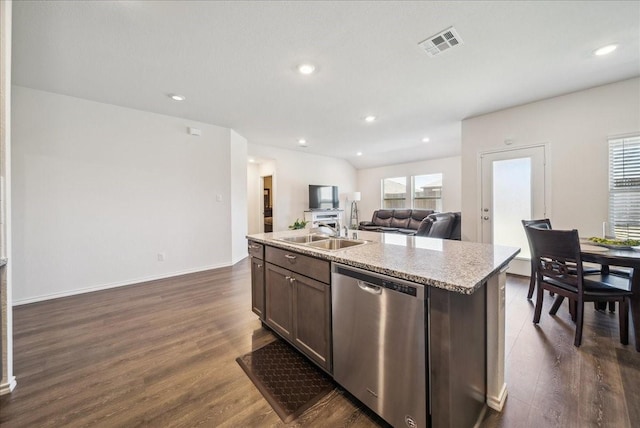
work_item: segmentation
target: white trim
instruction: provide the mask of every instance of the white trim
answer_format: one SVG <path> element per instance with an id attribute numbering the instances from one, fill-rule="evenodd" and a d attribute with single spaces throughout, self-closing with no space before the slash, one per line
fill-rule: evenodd
<path id="1" fill-rule="evenodd" d="M 507 391 L 507 387 L 506 383 L 503 383 L 500 393 L 496 396 L 487 396 L 487 404 L 490 408 L 499 412 L 502 411 L 504 405 L 508 394 Z"/>
<path id="2" fill-rule="evenodd" d="M 11 393 L 15 388 L 17 386 L 17 382 L 15 377 L 13 376 L 9 378 L 7 383 L 0 384 L 0 396 L 3 395 Z"/>
<path id="3" fill-rule="evenodd" d="M 482 172 L 482 156 L 485 155 L 515 151 L 532 148 L 543 147 L 544 151 L 544 205 L 543 209 L 545 218 L 551 218 L 551 206 L 552 196 L 551 191 L 552 187 L 551 182 L 551 143 L 549 141 L 545 142 L 519 145 L 505 148 L 496 148 L 476 151 L 476 168 L 477 175 L 476 184 L 476 212 L 480 218 L 482 211 L 482 181 L 483 177 Z M 478 221 L 476 229 L 476 242 L 483 242 L 482 230 L 482 221 Z"/>
<path id="4" fill-rule="evenodd" d="M 130 280 L 119 282 L 105 284 L 84 288 L 49 294 L 23 299 L 13 301 L 13 306 L 17 306 L 42 301 L 81 294 L 108 289 L 131 285 L 156 280 L 169 278 L 182 275 L 231 266 L 233 263 L 222 263 L 220 264 L 212 265 L 191 269 L 184 270 Z"/>
<path id="5" fill-rule="evenodd" d="M 492 275 L 486 283 L 486 344 L 487 348 L 486 355 L 486 369 L 487 383 L 486 402 L 488 406 L 495 410 L 500 411 L 506 399 L 507 389 L 505 381 L 505 299 L 506 275 L 507 265 L 501 269 L 499 273 Z"/>
<path id="6" fill-rule="evenodd" d="M 16 382 L 13 373 L 13 326 L 12 301 L 13 290 L 12 269 L 12 234 L 11 157 L 11 72 L 12 32 L 12 2 L 2 0 L 0 4 L 0 178 L 0 184 L 2 196 L 0 203 L 0 257 L 8 259 L 6 265 L 0 268 L 0 395 L 10 393 L 15 386 Z"/>
<path id="7" fill-rule="evenodd" d="M 234 265 L 245 259 L 250 255 L 246 254 L 236 259 L 231 262 L 230 266 Z"/>
<path id="8" fill-rule="evenodd" d="M 476 160 L 476 207 L 474 215 L 479 219 L 476 223 L 476 237 L 475 242 L 481 243 L 483 238 L 482 221 L 482 203 L 483 199 L 482 190 L 482 180 L 483 176 L 482 161 L 482 154 L 485 153 L 478 150 Z M 470 214 L 465 213 L 465 217 Z"/>
<path id="9" fill-rule="evenodd" d="M 516 145 L 505 148 L 496 148 L 484 150 L 479 150 L 478 153 L 479 155 L 499 153 L 506 152 L 515 151 L 519 151 L 523 149 L 527 149 L 539 147 L 543 147 L 548 148 L 550 142 L 543 142 L 539 143 L 535 143 L 526 145 Z"/>

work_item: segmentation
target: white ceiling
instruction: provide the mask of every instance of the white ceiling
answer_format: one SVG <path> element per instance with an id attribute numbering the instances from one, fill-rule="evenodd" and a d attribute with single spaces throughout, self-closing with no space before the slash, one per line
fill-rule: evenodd
<path id="1" fill-rule="evenodd" d="M 13 1 L 13 83 L 22 86 L 229 127 L 256 144 L 274 146 L 344 158 L 359 168 L 456 155 L 460 153 L 460 121 L 464 118 L 640 75 L 640 1 L 528 1 L 384 2 L 380 1 L 324 2 L 48 1 Z M 431 59 L 417 43 L 453 25 L 465 44 Z M 318 73 L 304 77 L 294 70 L 303 60 L 317 64 Z M 615 42 L 620 47 L 608 57 L 593 57 L 593 49 Z M 169 93 L 184 94 L 188 100 L 178 104 L 167 97 Z M 372 125 L 361 119 L 368 113 L 379 117 Z M 298 148 L 298 138 L 306 138 L 308 148 Z M 430 143 L 420 141 L 428 135 Z"/>

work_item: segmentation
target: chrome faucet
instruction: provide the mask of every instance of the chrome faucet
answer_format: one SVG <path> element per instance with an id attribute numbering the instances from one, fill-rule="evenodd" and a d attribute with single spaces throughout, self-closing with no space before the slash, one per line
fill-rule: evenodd
<path id="1" fill-rule="evenodd" d="M 338 224 L 337 222 L 335 227 L 331 226 L 330 225 L 323 222 L 318 222 L 317 225 L 319 226 L 323 226 L 331 230 L 333 234 L 334 237 L 340 237 L 341 235 L 341 231 L 339 223 Z"/>

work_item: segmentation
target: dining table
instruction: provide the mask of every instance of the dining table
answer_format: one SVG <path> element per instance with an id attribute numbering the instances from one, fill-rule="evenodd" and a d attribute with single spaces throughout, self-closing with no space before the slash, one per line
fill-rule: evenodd
<path id="1" fill-rule="evenodd" d="M 612 266 L 631 268 L 630 277 L 630 291 L 633 293 L 630 299 L 630 309 L 634 334 L 636 351 L 640 352 L 640 252 L 630 247 L 622 248 L 615 248 L 600 246 L 594 244 L 587 241 L 581 243 L 581 257 L 584 262 L 590 262 L 602 265 L 603 274 Z"/>

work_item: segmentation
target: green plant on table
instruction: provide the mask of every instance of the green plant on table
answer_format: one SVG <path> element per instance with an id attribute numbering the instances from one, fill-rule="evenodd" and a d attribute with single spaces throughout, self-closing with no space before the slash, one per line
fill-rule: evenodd
<path id="1" fill-rule="evenodd" d="M 306 225 L 308 222 L 304 220 L 301 220 L 297 218 L 295 222 L 291 225 L 287 226 L 289 227 L 289 229 L 295 230 L 300 229 L 304 229 Z"/>

